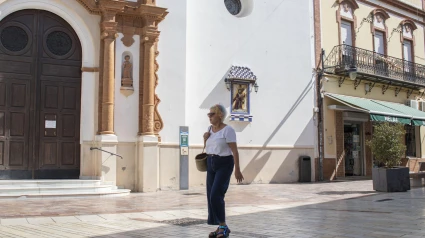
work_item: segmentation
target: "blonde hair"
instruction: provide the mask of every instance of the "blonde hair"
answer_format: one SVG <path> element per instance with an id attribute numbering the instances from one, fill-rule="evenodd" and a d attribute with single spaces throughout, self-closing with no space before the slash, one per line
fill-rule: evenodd
<path id="1" fill-rule="evenodd" d="M 223 121 L 227 114 L 226 108 L 222 105 L 220 104 L 216 104 L 210 108 L 212 110 L 217 114 L 220 116 L 221 116 L 221 120 Z"/>

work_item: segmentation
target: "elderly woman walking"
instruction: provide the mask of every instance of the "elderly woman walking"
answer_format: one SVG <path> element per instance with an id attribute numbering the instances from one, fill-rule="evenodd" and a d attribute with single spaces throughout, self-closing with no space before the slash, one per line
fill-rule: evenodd
<path id="1" fill-rule="evenodd" d="M 208 115 L 211 125 L 208 132 L 204 133 L 204 143 L 206 143 L 206 153 L 208 154 L 207 163 L 207 180 L 208 218 L 208 225 L 220 225 L 217 229 L 209 234 L 209 237 L 228 237 L 230 232 L 225 219 L 225 203 L 224 198 L 228 188 L 233 170 L 235 167 L 235 176 L 238 183 L 242 181 L 244 178 L 240 170 L 239 157 L 236 140 L 236 134 L 234 129 L 228 125 L 224 124 L 223 121 L 226 115 L 226 109 L 221 105 L 217 104 L 210 108 Z"/>

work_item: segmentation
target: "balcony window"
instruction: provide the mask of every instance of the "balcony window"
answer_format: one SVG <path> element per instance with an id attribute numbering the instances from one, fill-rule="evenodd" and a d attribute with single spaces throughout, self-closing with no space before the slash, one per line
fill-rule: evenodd
<path id="1" fill-rule="evenodd" d="M 377 71 L 383 75 L 388 76 L 388 63 L 384 60 L 385 56 L 385 44 L 386 42 L 384 37 L 384 33 L 380 31 L 375 31 L 374 38 L 374 51 L 375 51 L 377 55 L 375 57 L 375 66 Z"/>
<path id="2" fill-rule="evenodd" d="M 341 40 L 343 43 L 343 44 L 351 46 L 353 45 L 353 40 L 352 27 L 352 23 L 347 21 L 342 21 L 341 24 Z"/>

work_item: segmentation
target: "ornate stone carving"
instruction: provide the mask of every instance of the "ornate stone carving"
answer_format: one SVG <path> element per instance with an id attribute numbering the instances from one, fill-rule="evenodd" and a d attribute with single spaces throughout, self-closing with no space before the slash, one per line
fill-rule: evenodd
<path id="1" fill-rule="evenodd" d="M 405 32 L 410 33 L 411 32 L 411 28 L 409 24 L 405 24 L 404 26 L 405 30 Z"/>
<path id="2" fill-rule="evenodd" d="M 348 2 L 344 2 L 342 3 L 342 7 L 345 13 L 346 12 L 350 12 L 351 13 L 352 12 L 352 8 Z"/>
<path id="3" fill-rule="evenodd" d="M 126 96 L 127 96 L 131 95 L 134 91 L 133 84 L 133 74 L 132 76 L 133 70 L 133 66 L 131 62 L 130 61 L 130 57 L 129 55 L 125 55 L 124 57 L 124 61 L 122 65 L 122 70 L 121 89 L 120 87 L 121 93 L 122 93 Z"/>
<path id="4" fill-rule="evenodd" d="M 155 68 L 156 46 L 156 42 L 158 41 L 159 33 L 155 27 L 149 26 L 145 26 L 143 30 L 142 41 L 143 39 L 143 74 L 140 83 L 144 83 L 143 90 L 143 97 L 142 101 L 143 105 L 143 112 L 142 135 L 155 135 L 154 126 L 155 87 L 156 80 L 155 75 Z M 145 108 L 150 107 L 149 111 Z M 148 111 L 151 115 L 147 116 Z"/>
<path id="5" fill-rule="evenodd" d="M 141 36 L 140 46 L 139 89 L 139 134 L 151 135 L 158 134 L 163 127 L 163 122 L 157 110 L 157 106 L 160 101 L 158 97 L 155 93 L 155 89 L 158 83 L 158 76 L 156 73 L 158 69 L 156 45 L 159 36 L 158 25 L 168 15 L 167 8 L 156 7 L 156 0 L 140 0 L 136 2 L 131 2 L 124 0 L 75 0 L 82 4 L 90 13 L 102 16 L 101 27 L 101 47 L 99 81 L 99 94 L 99 134 L 113 133 L 114 81 L 114 76 L 115 66 L 114 62 L 115 54 L 114 56 L 115 39 L 118 37 L 117 32 L 123 33 L 122 43 L 129 48 L 134 42 L 133 35 L 137 34 Z M 128 85 L 129 81 L 123 79 L 123 84 Z M 92 72 L 94 71 L 88 70 L 84 72 Z"/>
<path id="6" fill-rule="evenodd" d="M 381 14 L 377 14 L 376 17 L 376 21 L 379 23 L 383 22 L 383 20 L 384 20 L 382 15 Z"/>
<path id="7" fill-rule="evenodd" d="M 122 27 L 123 38 L 121 40 L 125 46 L 130 47 L 134 42 L 134 41 L 133 37 L 135 33 L 136 27 L 134 27 L 134 17 L 124 16 L 122 20 L 123 20 Z"/>
<path id="8" fill-rule="evenodd" d="M 155 94 L 155 98 L 154 117 L 154 131 L 156 135 L 160 138 L 159 136 L 159 132 L 163 129 L 163 122 L 161 117 L 158 111 L 158 105 L 161 101 L 157 95 L 158 94 Z M 159 51 L 157 49 L 157 45 L 156 43 L 155 50 L 155 57 L 154 68 L 155 82 L 154 91 L 156 91 L 156 86 L 157 88 L 159 78 L 157 73 L 159 69 L 159 65 L 157 61 L 157 56 L 159 55 Z"/>
<path id="9" fill-rule="evenodd" d="M 156 135 L 159 135 L 159 133 L 163 128 L 163 122 L 161 117 L 157 109 L 158 105 L 161 101 L 158 97 L 156 93 L 155 95 L 155 99 L 154 116 L 154 122 L 155 128 L 154 126 L 154 131 Z"/>

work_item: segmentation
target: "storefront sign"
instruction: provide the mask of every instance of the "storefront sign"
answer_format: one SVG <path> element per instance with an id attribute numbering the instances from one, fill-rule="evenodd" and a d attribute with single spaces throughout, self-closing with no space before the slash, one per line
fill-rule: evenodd
<path id="1" fill-rule="evenodd" d="M 395 123 L 400 123 L 410 125 L 411 123 L 411 119 L 409 118 L 395 117 L 391 116 L 381 115 L 371 114 L 370 117 L 371 120 L 374 121 L 388 122 Z"/>

